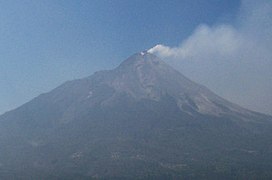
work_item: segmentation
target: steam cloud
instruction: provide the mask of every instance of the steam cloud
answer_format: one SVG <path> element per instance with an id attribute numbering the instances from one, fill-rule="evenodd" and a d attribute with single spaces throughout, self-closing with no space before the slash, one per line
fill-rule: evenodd
<path id="1" fill-rule="evenodd" d="M 220 95 L 243 106 L 259 111 L 272 114 L 272 58 L 272 1 L 268 0 L 255 1 L 253 0 L 242 0 L 241 7 L 234 26 L 230 24 L 221 24 L 211 27 L 204 24 L 198 26 L 192 34 L 177 47 L 170 47 L 165 45 L 159 44 L 147 51 L 153 53 L 166 60 L 183 73 L 196 81 L 206 85 Z"/>

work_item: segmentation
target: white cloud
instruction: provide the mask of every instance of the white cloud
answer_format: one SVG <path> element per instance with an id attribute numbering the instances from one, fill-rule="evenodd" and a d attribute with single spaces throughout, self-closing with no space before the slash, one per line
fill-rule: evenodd
<path id="1" fill-rule="evenodd" d="M 249 108 L 260 111 L 272 114 L 272 97 L 271 93 L 272 87 L 272 7 L 272 1 L 268 1 L 262 0 L 258 1 L 250 0 L 244 0 L 241 4 L 240 12 L 234 25 L 228 24 L 220 24 L 215 26 L 199 25 L 194 32 L 177 47 L 171 47 L 160 44 L 150 49 L 149 52 L 153 53 L 166 60 L 186 75 L 190 77 L 194 80 L 206 85 L 214 91 L 230 100 Z"/>
<path id="2" fill-rule="evenodd" d="M 203 58 L 216 55 L 223 56 L 231 54 L 235 52 L 239 47 L 241 43 L 241 39 L 238 32 L 231 26 L 227 25 L 222 25 L 214 27 L 210 27 L 206 25 L 200 25 L 195 31 L 187 40 L 183 41 L 179 47 L 173 47 L 173 48 L 159 44 L 149 50 L 149 52 L 157 54 L 161 57 L 166 58 L 176 58 L 183 59 L 187 60 L 197 58 Z"/>

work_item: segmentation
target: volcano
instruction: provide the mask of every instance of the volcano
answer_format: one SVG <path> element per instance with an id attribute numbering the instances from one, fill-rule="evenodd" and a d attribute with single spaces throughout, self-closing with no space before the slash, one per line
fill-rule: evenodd
<path id="1" fill-rule="evenodd" d="M 167 179 L 272 179 L 272 117 L 245 109 L 218 96 L 207 88 L 192 81 L 154 55 L 144 51 L 133 55 L 112 70 L 99 71 L 88 77 L 67 82 L 48 93 L 42 94 L 18 108 L 0 116 L 0 179 L 6 179 Z"/>

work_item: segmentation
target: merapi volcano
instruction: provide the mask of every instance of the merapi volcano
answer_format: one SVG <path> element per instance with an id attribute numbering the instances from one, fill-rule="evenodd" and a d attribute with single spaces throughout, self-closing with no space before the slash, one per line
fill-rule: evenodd
<path id="1" fill-rule="evenodd" d="M 154 55 L 147 52 L 140 52 L 130 57 L 113 70 L 99 71 L 88 77 L 67 82 L 48 93 L 43 94 L 18 108 L 0 116 L 0 179 L 146 179 L 272 179 L 272 117 L 245 109 L 218 96 L 205 87 L 190 80 Z"/>

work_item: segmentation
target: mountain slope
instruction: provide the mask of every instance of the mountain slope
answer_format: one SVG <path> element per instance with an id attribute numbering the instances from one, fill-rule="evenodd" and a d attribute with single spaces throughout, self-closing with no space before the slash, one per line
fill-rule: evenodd
<path id="1" fill-rule="evenodd" d="M 250 177 L 267 178 L 272 177 L 270 170 L 272 166 L 272 147 L 271 143 L 272 133 L 272 117 L 250 111 L 231 103 L 216 95 L 205 87 L 197 84 L 188 79 L 155 56 L 146 52 L 141 52 L 130 57 L 119 66 L 112 70 L 98 72 L 89 77 L 67 82 L 48 93 L 41 95 L 22 106 L 1 116 L 0 121 L 0 177 L 9 179 L 13 177 L 25 179 L 41 177 L 50 179 L 67 178 L 88 178 L 92 177 L 101 178 L 170 178 L 245 178 Z"/>

